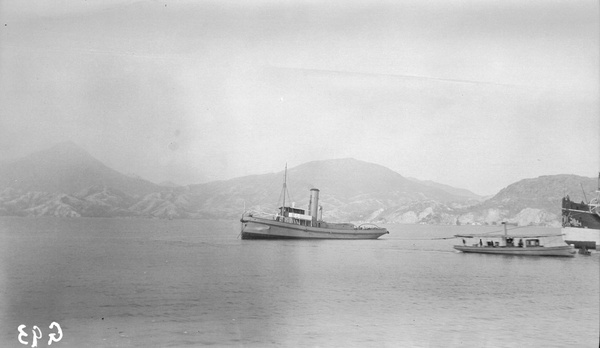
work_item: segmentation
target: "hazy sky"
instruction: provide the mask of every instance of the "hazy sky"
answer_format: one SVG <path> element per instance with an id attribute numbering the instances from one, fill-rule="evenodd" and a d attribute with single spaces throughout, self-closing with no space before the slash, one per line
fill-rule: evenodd
<path id="1" fill-rule="evenodd" d="M 182 184 L 273 172 L 314 160 L 351 157 L 385 166 L 403 175 L 463 187 L 480 194 L 491 194 L 518 180 L 543 175 L 569 173 L 594 177 L 600 168 L 599 37 L 599 1 L 301 1 L 9 1 L 0 1 L 0 159 L 15 158 L 69 139 L 116 170 L 158 182 L 169 180 Z"/>

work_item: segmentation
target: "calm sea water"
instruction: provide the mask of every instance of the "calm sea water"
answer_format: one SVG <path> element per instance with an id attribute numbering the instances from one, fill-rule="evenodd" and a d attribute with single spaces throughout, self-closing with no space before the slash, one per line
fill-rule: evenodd
<path id="1" fill-rule="evenodd" d="M 22 339 L 32 346 L 34 324 L 42 330 L 38 347 L 47 346 L 48 334 L 58 332 L 48 326 L 54 321 L 61 326 L 63 338 L 51 347 L 180 347 L 205 345 L 252 347 L 518 347 L 599 347 L 599 275 L 600 253 L 572 258 L 545 258 L 455 253 L 452 247 L 456 240 L 432 240 L 460 233 L 475 233 L 499 230 L 495 227 L 404 225 L 389 225 L 390 234 L 373 241 L 248 241 L 239 239 L 239 221 L 219 221 L 116 219 L 45 219 L 1 218 L 0 223 L 0 328 L 0 345 L 4 347 L 26 347 L 18 341 L 18 325 L 26 325 Z M 533 232 L 553 234 L 557 229 L 536 228 Z"/>

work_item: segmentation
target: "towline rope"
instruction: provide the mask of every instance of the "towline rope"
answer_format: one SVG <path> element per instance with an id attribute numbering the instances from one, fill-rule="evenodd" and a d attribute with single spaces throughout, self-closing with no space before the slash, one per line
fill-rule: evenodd
<path id="1" fill-rule="evenodd" d="M 417 241 L 441 240 L 455 239 L 460 237 L 451 236 L 453 237 L 427 238 L 429 239 L 394 239 L 396 240 Z M 476 235 L 494 234 L 492 233 L 504 232 L 504 228 L 500 230 L 496 230 L 482 233 L 479 233 Z M 535 226 L 518 226 L 516 227 L 508 229 L 507 227 L 507 231 L 524 228 L 533 227 L 537 227 Z"/>

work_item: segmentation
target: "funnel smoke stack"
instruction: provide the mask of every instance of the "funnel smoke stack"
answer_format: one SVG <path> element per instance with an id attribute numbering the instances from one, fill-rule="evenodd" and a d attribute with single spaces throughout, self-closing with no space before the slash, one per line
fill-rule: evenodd
<path id="1" fill-rule="evenodd" d="M 309 204 L 309 213 L 312 217 L 312 221 L 313 225 L 316 224 L 318 215 L 319 203 L 318 205 L 319 195 L 319 190 L 315 188 L 314 188 L 309 191 L 311 192 Z"/>

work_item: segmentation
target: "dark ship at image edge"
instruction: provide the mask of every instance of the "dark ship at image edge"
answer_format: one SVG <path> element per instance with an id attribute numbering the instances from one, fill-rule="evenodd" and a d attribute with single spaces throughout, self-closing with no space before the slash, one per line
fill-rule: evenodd
<path id="1" fill-rule="evenodd" d="M 568 244 L 572 244 L 575 248 L 582 249 L 593 249 L 600 250 L 600 174 L 599 172 L 598 183 L 598 188 L 596 191 L 596 197 L 588 202 L 573 202 L 567 194 L 562 200 L 562 231 L 564 241 Z"/>

